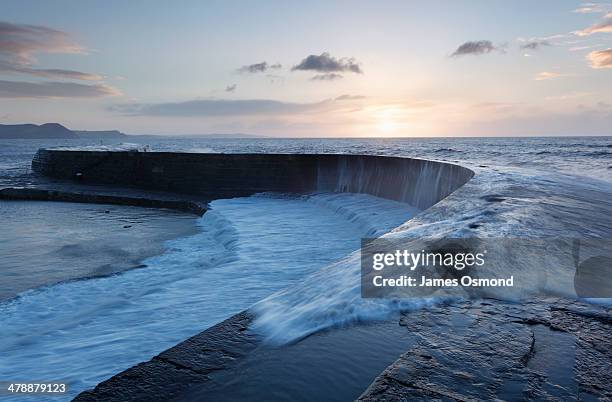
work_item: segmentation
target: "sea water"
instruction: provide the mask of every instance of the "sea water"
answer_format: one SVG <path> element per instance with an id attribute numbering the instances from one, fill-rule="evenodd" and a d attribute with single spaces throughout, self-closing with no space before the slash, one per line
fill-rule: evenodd
<path id="1" fill-rule="evenodd" d="M 198 221 L 199 233 L 167 242 L 165 252 L 142 262 L 146 267 L 111 276 L 56 284 L 23 292 L 16 298 L 0 304 L 0 326 L 2 333 L 0 344 L 0 378 L 19 380 L 51 378 L 69 383 L 71 396 L 94 385 L 115 373 L 148 359 L 179 342 L 245 309 L 276 291 L 298 283 L 301 279 L 359 247 L 361 237 L 392 229 L 420 211 L 407 205 L 362 194 L 323 194 L 299 197 L 265 194 L 244 198 L 212 201 L 210 210 Z M 385 219 L 372 219 L 381 215 L 380 210 L 390 211 Z M 82 255 L 83 264 L 91 256 Z"/>
<path id="2" fill-rule="evenodd" d="M 34 291 L 3 306 L 1 327 L 9 334 L 0 344 L 0 376 L 11 379 L 18 373 L 67 373 L 80 390 L 132 364 L 146 359 L 167 347 L 255 303 L 256 318 L 254 329 L 272 343 L 288 343 L 325 328 L 358 322 L 382 320 L 403 309 L 424 307 L 437 300 L 412 298 L 408 303 L 391 300 L 369 300 L 360 298 L 358 237 L 383 235 L 405 237 L 566 237 L 612 238 L 612 140 L 608 137 L 568 138 L 371 139 L 336 140 L 310 139 L 186 140 L 168 139 L 150 143 L 152 150 L 198 152 L 345 153 L 415 157 L 459 163 L 477 172 L 473 179 L 440 204 L 409 219 L 416 211 L 407 206 L 362 195 L 319 194 L 312 197 L 280 199 L 268 196 L 216 201 L 201 222 L 201 234 L 169 242 L 166 253 L 145 261 L 147 268 L 113 277 L 60 285 Z M 48 180 L 31 175 L 28 165 L 39 142 L 14 141 L 4 144 L 0 185 L 46 186 Z M 211 298 L 204 283 L 211 278 L 222 283 Z M 73 145 L 79 141 L 48 141 L 44 146 Z M 230 301 L 208 303 L 222 294 L 229 296 Z M 544 264 L 532 268 L 547 271 L 555 267 Z M 227 278 L 238 277 L 233 287 Z M 269 238 L 271 246 L 262 246 Z"/>

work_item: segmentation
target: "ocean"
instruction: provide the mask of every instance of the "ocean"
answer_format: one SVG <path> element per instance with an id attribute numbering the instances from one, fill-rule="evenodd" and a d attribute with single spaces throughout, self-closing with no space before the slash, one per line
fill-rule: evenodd
<path id="1" fill-rule="evenodd" d="M 473 179 L 442 202 L 424 212 L 402 203 L 356 194 L 313 194 L 302 196 L 267 194 L 211 202 L 211 210 L 194 222 L 198 229 L 191 233 L 176 232 L 155 255 L 140 258 L 138 253 L 128 256 L 132 264 L 106 276 L 91 276 L 93 264 L 106 257 L 90 248 L 75 249 L 69 265 L 56 259 L 45 262 L 44 253 L 33 253 L 22 247 L 16 254 L 14 244 L 35 240 L 53 252 L 54 243 L 16 229 L 28 225 L 28 219 L 53 219 L 58 239 L 71 235 L 61 224 L 67 211 L 46 203 L 35 203 L 32 211 L 15 213 L 15 203 L 0 201 L 0 216 L 6 229 L 0 237 L 0 253 L 21 262 L 19 273 L 13 263 L 0 263 L 4 287 L 23 286 L 23 275 L 37 275 L 38 280 L 0 303 L 0 326 L 4 331 L 0 346 L 0 378 L 68 380 L 73 395 L 122 370 L 136 364 L 250 306 L 258 315 L 253 329 L 273 345 L 293 342 L 323 329 L 360 322 L 384 320 L 405 309 L 426 307 L 438 300 L 414 298 L 405 302 L 361 299 L 358 243 L 362 237 L 388 236 L 417 238 L 454 237 L 506 238 L 511 237 L 612 239 L 612 137 L 528 138 L 341 139 L 163 139 L 141 143 L 156 151 L 235 153 L 342 153 L 402 156 L 458 163 L 477 172 Z M 46 187 L 53 181 L 33 175 L 29 164 L 38 147 L 98 145 L 81 140 L 49 141 L 4 140 L 0 142 L 0 187 Z M 557 280 L 548 284 L 552 293 L 563 294 L 573 274 L 539 262 L 528 269 L 550 273 Z M 96 214 L 100 209 L 76 212 L 96 220 L 133 219 L 130 207 L 121 208 L 114 214 Z M 148 211 L 133 221 L 144 225 L 143 236 L 156 231 L 155 212 Z M 100 223 L 90 236 L 103 233 L 109 225 Z M 164 225 L 185 217 L 165 216 Z M 79 269 L 78 257 L 85 262 Z"/>

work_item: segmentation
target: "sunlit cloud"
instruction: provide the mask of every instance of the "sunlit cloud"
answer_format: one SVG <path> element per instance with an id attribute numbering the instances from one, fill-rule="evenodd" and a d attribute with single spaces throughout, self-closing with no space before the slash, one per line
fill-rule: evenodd
<path id="1" fill-rule="evenodd" d="M 574 32 L 579 36 L 585 36 L 597 33 L 612 33 L 612 12 L 605 15 L 604 19 L 600 22 L 580 31 Z"/>
<path id="2" fill-rule="evenodd" d="M 590 52 L 587 56 L 592 68 L 597 69 L 612 68 L 612 48 L 603 50 Z"/>
<path id="3" fill-rule="evenodd" d="M 77 43 L 65 32 L 42 26 L 34 25 L 17 24 L 6 22 L 0 22 L 0 54 L 11 56 L 23 62 L 32 62 L 34 53 L 84 53 L 85 49 Z"/>
<path id="4" fill-rule="evenodd" d="M 599 45 L 586 45 L 584 46 L 578 46 L 570 47 L 569 50 L 573 52 L 586 50 L 596 48 L 601 46 Z"/>
<path id="5" fill-rule="evenodd" d="M 65 32 L 42 26 L 0 22 L 0 75 L 13 74 L 64 80 L 99 81 L 105 78 L 98 74 L 58 68 L 40 68 L 33 65 L 36 61 L 35 55 L 42 53 L 69 54 L 86 54 L 85 48 L 73 40 L 70 35 Z M 90 85 L 67 82 L 37 82 L 9 81 L 1 80 L 0 85 L 0 98 L 91 98 L 121 95 L 120 91 L 110 86 L 102 84 Z"/>
<path id="6" fill-rule="evenodd" d="M 583 3 L 580 7 L 574 10 L 575 13 L 580 13 L 584 14 L 593 13 L 605 13 L 612 9 L 612 3 Z"/>
<path id="7" fill-rule="evenodd" d="M 550 80 L 562 77 L 566 77 L 569 74 L 565 74 L 556 72 L 545 71 L 543 72 L 538 73 L 534 79 L 537 81 Z"/>
<path id="8" fill-rule="evenodd" d="M 545 100 L 550 101 L 565 101 L 588 97 L 592 95 L 592 93 L 591 92 L 579 91 L 574 91 L 576 92 L 572 92 L 556 96 L 551 96 L 545 97 Z"/>

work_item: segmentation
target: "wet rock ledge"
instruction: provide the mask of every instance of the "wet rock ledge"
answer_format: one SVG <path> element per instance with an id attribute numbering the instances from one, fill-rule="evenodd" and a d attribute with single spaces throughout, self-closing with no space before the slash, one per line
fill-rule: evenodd
<path id="1" fill-rule="evenodd" d="M 398 323 L 418 341 L 379 375 L 360 397 L 359 401 L 449 400 L 454 401 L 494 400 L 612 400 L 612 309 L 554 298 L 546 298 L 518 304 L 489 299 L 452 304 L 403 314 Z M 232 368 L 261 344 L 259 339 L 247 329 L 253 318 L 249 312 L 243 312 L 191 338 L 153 358 L 120 373 L 77 396 L 76 401 L 139 401 L 162 400 L 189 401 L 194 399 L 190 391 L 210 382 L 212 373 Z"/>
<path id="2" fill-rule="evenodd" d="M 4 188 L 0 190 L 0 200 L 24 200 L 55 201 L 85 203 L 106 204 L 123 205 L 156 208 L 162 208 L 173 209 L 202 216 L 207 210 L 206 204 L 190 200 L 137 197 L 118 195 L 101 194 L 93 192 L 60 191 L 55 190 L 28 188 Z"/>
<path id="3" fill-rule="evenodd" d="M 417 331 L 420 341 L 380 374 L 358 400 L 365 401 L 452 400 L 458 401 L 487 400 L 612 400 L 612 314 L 611 309 L 556 299 L 535 301 L 524 304 L 511 304 L 490 300 L 470 302 L 402 315 L 400 323 L 409 331 Z"/>

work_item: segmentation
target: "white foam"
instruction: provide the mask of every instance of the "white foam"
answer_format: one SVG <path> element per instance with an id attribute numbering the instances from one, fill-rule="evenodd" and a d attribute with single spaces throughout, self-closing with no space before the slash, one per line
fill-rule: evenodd
<path id="1" fill-rule="evenodd" d="M 507 170 L 501 174 L 495 172 L 481 173 L 447 199 L 383 236 L 407 239 L 444 239 L 472 237 L 499 239 L 526 238 L 542 239 L 584 235 L 584 232 L 572 232 L 565 222 L 572 219 L 588 228 L 597 228 L 597 220 L 587 221 L 585 215 L 571 215 L 563 210 L 565 221 L 541 212 L 539 193 L 548 186 L 547 177 L 525 176 L 525 171 L 515 172 Z M 465 295 L 460 287 L 450 292 L 446 291 L 429 298 L 422 297 L 373 299 L 361 298 L 360 253 L 353 253 L 341 260 L 323 268 L 291 288 L 285 289 L 263 300 L 252 308 L 258 314 L 252 328 L 272 343 L 281 344 L 291 342 L 323 329 L 362 321 L 383 320 L 398 312 L 424 306 Z M 560 250 L 534 253 L 535 247 L 521 247 L 510 249 L 501 242 L 492 242 L 488 260 L 491 271 L 480 270 L 483 277 L 503 277 L 511 272 L 520 280 L 522 288 L 509 290 L 495 289 L 494 297 L 512 300 L 529 295 L 553 294 L 576 298 L 573 281 L 575 272 L 570 245 Z M 508 197 L 508 202 L 489 202 L 486 198 L 473 196 L 498 193 Z M 568 191 L 570 196 L 575 196 L 570 185 L 559 188 L 557 192 Z M 510 197 L 526 197 L 534 197 L 526 202 L 520 203 Z M 600 202 L 599 195 L 590 188 L 596 202 Z M 479 224 L 478 229 L 469 228 L 472 223 Z M 333 194 L 323 197 L 334 198 Z M 573 228 L 581 229 L 576 223 Z"/>
<path id="2" fill-rule="evenodd" d="M 49 149 L 57 150 L 78 151 L 109 151 L 142 152 L 150 152 L 152 148 L 148 145 L 144 145 L 131 143 L 118 143 L 120 144 L 108 145 L 99 145 L 77 146 L 61 146 L 50 148 Z"/>
<path id="3" fill-rule="evenodd" d="M 411 206 L 404 203 L 380 198 L 365 194 L 329 193 L 321 193 L 308 196 L 308 200 L 331 210 L 352 222 L 358 224 L 362 229 L 366 237 L 378 237 L 410 219 L 421 211 L 417 208 Z"/>

